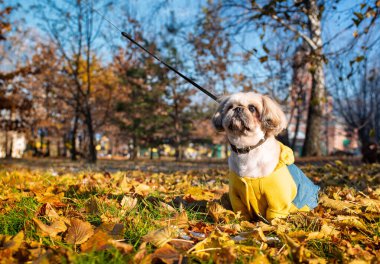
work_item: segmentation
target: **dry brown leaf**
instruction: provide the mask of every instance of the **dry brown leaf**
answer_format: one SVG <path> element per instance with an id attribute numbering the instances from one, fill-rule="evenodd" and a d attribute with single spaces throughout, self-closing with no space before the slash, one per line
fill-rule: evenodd
<path id="1" fill-rule="evenodd" d="M 164 263 L 169 264 L 177 263 L 180 258 L 180 253 L 175 249 L 171 246 L 167 244 L 166 243 L 163 247 L 159 248 L 153 253 L 151 258 L 152 260 L 152 262 L 160 261 Z"/>
<path id="2" fill-rule="evenodd" d="M 87 240 L 87 241 L 82 244 L 81 245 L 81 250 L 84 252 L 89 252 L 93 250 L 99 251 L 102 250 L 106 249 L 108 247 L 108 243 L 111 238 L 108 234 L 103 231 L 99 230 Z"/>
<path id="3" fill-rule="evenodd" d="M 48 236 L 53 238 L 57 236 L 58 234 L 66 231 L 67 229 L 67 227 L 64 221 L 60 220 L 57 220 L 53 222 L 50 226 L 45 224 L 37 218 L 33 218 L 33 221 L 37 224 L 38 230 L 41 236 Z"/>
<path id="4" fill-rule="evenodd" d="M 114 247 L 120 252 L 125 255 L 130 253 L 133 252 L 133 248 L 134 249 L 132 245 L 124 243 L 119 241 L 113 240 L 109 240 L 108 243 Z"/>
<path id="5" fill-rule="evenodd" d="M 88 240 L 94 233 L 93 229 L 90 223 L 89 222 L 85 222 L 75 218 L 74 218 L 72 219 L 71 220 L 71 225 L 68 229 L 65 239 L 66 242 L 72 244 L 81 244 Z"/>
<path id="6" fill-rule="evenodd" d="M 371 233 L 363 222 L 359 217 L 355 216 L 348 216 L 338 215 L 335 221 L 334 219 L 334 222 L 338 225 L 352 227 L 354 227 L 359 230 L 369 233 Z"/>
<path id="7" fill-rule="evenodd" d="M 172 240 L 173 238 L 177 236 L 177 229 L 173 227 L 169 226 L 164 228 L 152 231 L 143 237 L 143 241 L 154 245 L 157 247 L 161 247 Z"/>
<path id="8" fill-rule="evenodd" d="M 98 228 L 97 226 L 97 230 L 101 230 L 104 232 L 113 239 L 116 240 L 120 240 L 124 238 L 124 225 L 120 223 L 115 223 L 109 222 L 111 223 L 102 223 Z"/>
<path id="9" fill-rule="evenodd" d="M 128 196 L 124 196 L 121 201 L 120 203 L 121 207 L 121 214 L 124 215 L 129 212 L 136 207 L 137 203 L 137 198 L 135 198 Z"/>
<path id="10" fill-rule="evenodd" d="M 21 245 L 24 240 L 25 234 L 24 236 L 24 231 L 20 231 L 20 232 L 15 235 L 16 236 L 10 237 L 6 236 L 0 237 L 0 250 L 4 250 L 5 249 L 11 251 L 9 252 L 16 251 L 20 248 Z"/>
<path id="11" fill-rule="evenodd" d="M 326 224 L 324 224 L 323 226 L 322 224 L 321 230 L 320 232 L 325 236 L 323 237 L 327 237 L 338 236 L 340 233 L 340 231 L 339 231 L 335 228 Z"/>
<path id="12" fill-rule="evenodd" d="M 93 195 L 87 203 L 86 206 L 86 211 L 90 214 L 98 214 L 99 212 L 99 207 L 97 198 L 94 196 Z"/>
<path id="13" fill-rule="evenodd" d="M 139 246 L 139 248 L 133 259 L 135 263 L 141 263 L 144 258 L 145 258 L 147 254 L 146 244 L 147 246 L 147 244 L 148 243 L 144 242 Z"/>
<path id="14" fill-rule="evenodd" d="M 63 207 L 67 205 L 63 203 L 62 200 L 64 197 L 64 192 L 59 193 L 57 194 L 51 193 L 45 192 L 47 193 L 36 193 L 36 200 L 41 203 L 48 203 L 53 205 L 57 207 Z"/>
<path id="15" fill-rule="evenodd" d="M 174 207 L 164 202 L 160 201 L 159 202 L 159 206 L 163 209 L 167 211 L 172 213 L 176 213 L 177 211 Z"/>
<path id="16" fill-rule="evenodd" d="M 361 198 L 359 202 L 361 204 L 366 207 L 365 210 L 366 212 L 379 213 L 380 213 L 380 201 L 378 200 L 367 198 Z"/>
<path id="17" fill-rule="evenodd" d="M 344 211 L 350 212 L 350 213 L 354 212 L 354 209 L 358 207 L 357 206 L 351 203 L 346 202 L 338 200 L 331 199 L 326 196 L 328 195 L 323 195 L 320 199 L 320 203 L 325 207 L 331 208 L 335 210 Z"/>
<path id="18" fill-rule="evenodd" d="M 57 220 L 61 218 L 55 210 L 50 203 L 46 203 L 42 205 L 39 210 L 38 213 L 39 216 L 45 216 L 51 221 Z"/>
<path id="19" fill-rule="evenodd" d="M 188 226 L 188 221 L 189 223 L 188 217 L 186 211 L 183 210 L 182 212 L 176 214 L 173 218 L 164 221 L 167 222 L 168 222 L 169 225 L 175 226 L 179 228 L 183 228 Z"/>

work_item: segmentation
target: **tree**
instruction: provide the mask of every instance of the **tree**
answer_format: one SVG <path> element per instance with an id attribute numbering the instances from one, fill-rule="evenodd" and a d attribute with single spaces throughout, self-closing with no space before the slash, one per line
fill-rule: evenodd
<path id="1" fill-rule="evenodd" d="M 187 143 L 190 137 L 192 122 L 188 112 L 191 101 L 191 97 L 195 91 L 189 87 L 189 85 L 176 74 L 170 71 L 167 71 L 165 98 L 168 104 L 167 109 L 168 114 L 167 125 L 165 131 L 167 136 L 172 139 L 172 143 L 174 143 L 176 161 L 183 159 L 183 147 L 185 143 Z M 181 52 L 183 49 L 184 43 L 178 43 L 177 38 L 181 33 L 182 25 L 176 22 L 174 12 L 171 12 L 170 20 L 165 26 L 165 30 L 162 37 L 163 41 L 162 45 L 167 57 L 166 61 L 175 68 L 180 71 L 185 70 L 185 65 L 183 55 Z"/>
<path id="2" fill-rule="evenodd" d="M 50 39 L 54 42 L 65 61 L 66 72 L 71 78 L 74 84 L 72 87 L 68 87 L 72 100 L 70 104 L 73 108 L 75 114 L 74 125 L 72 133 L 73 139 L 75 139 L 79 115 L 83 116 L 83 122 L 87 129 L 88 141 L 88 153 L 87 157 L 88 161 L 94 163 L 97 159 L 96 151 L 95 132 L 93 116 L 94 105 L 93 103 L 94 85 L 93 81 L 95 72 L 92 71 L 95 57 L 94 52 L 95 45 L 98 38 L 102 22 L 97 22 L 94 18 L 94 9 L 93 2 L 88 0 L 68 1 L 64 3 L 60 3 L 50 0 L 44 0 L 43 2 L 35 6 L 41 15 L 45 31 L 49 33 Z M 75 146 L 74 140 L 71 145 Z"/>
<path id="3" fill-rule="evenodd" d="M 303 150 L 303 155 L 321 155 L 320 136 L 323 114 L 322 108 L 324 100 L 325 90 L 325 81 L 323 67 L 324 58 L 321 21 L 323 13 L 324 7 L 323 3 L 316 0 L 294 1 L 283 1 L 279 0 L 265 1 L 248 1 L 238 2 L 231 0 L 228 0 L 215 3 L 213 7 L 206 10 L 210 14 L 217 12 L 221 14 L 224 22 L 222 27 L 232 34 L 236 34 L 240 33 L 244 30 L 247 32 L 255 27 L 264 34 L 267 32 L 266 28 L 271 28 L 274 30 L 284 30 L 293 35 L 295 41 L 303 40 L 310 48 L 310 69 L 312 76 L 312 81 L 311 98 L 308 111 L 306 138 Z M 261 57 L 261 62 L 265 62 L 267 57 Z"/>
<path id="4" fill-rule="evenodd" d="M 166 104 L 163 99 L 166 86 L 165 71 L 153 59 L 133 50 L 134 49 L 126 49 L 119 48 L 114 57 L 114 61 L 113 65 L 115 73 L 119 80 L 118 91 L 119 96 L 116 101 L 113 120 L 118 126 L 123 136 L 131 141 L 131 160 L 138 157 L 140 146 L 150 146 L 158 144 L 159 140 L 165 137 L 165 120 L 167 117 L 167 111 Z M 155 45 L 145 42 L 151 50 L 155 50 Z M 142 57 L 142 60 L 138 60 L 136 56 Z M 137 35 L 137 39 L 141 39 L 141 35 Z"/>
<path id="5" fill-rule="evenodd" d="M 337 107 L 336 109 L 344 119 L 351 131 L 357 131 L 360 142 L 362 146 L 366 146 L 372 141 L 380 141 L 379 125 L 380 117 L 380 73 L 379 66 L 373 65 L 369 59 L 365 59 L 361 65 L 359 65 L 356 73 L 356 77 L 344 78 L 341 74 L 337 74 L 335 87 Z"/>

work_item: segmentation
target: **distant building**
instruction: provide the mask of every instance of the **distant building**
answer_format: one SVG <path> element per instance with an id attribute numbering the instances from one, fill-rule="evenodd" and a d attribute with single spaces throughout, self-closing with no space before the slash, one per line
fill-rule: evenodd
<path id="1" fill-rule="evenodd" d="M 20 158 L 22 157 L 27 145 L 27 141 L 24 133 L 21 133 L 12 131 L 8 131 L 7 133 L 3 131 L 0 131 L 0 158 L 5 158 L 6 156 L 6 152 L 10 153 L 11 158 Z"/>

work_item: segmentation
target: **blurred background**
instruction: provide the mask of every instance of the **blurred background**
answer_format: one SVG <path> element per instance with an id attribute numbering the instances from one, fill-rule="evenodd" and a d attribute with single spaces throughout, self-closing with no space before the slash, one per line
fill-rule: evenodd
<path id="1" fill-rule="evenodd" d="M 213 129 L 210 121 L 217 104 L 172 72 L 168 70 L 120 35 L 116 27 L 128 33 L 141 44 L 202 86 L 219 95 L 241 91 L 254 91 L 266 94 L 278 101 L 289 119 L 288 126 L 280 138 L 295 151 L 297 156 L 354 156 L 374 163 L 379 157 L 377 151 L 380 135 L 380 32 L 379 27 L 380 1 L 319 0 L 273 0 L 269 1 L 219 0 L 139 0 L 124 1 L 90 0 L 0 0 L 0 158 L 52 157 L 84 160 L 94 164 L 99 159 L 224 159 L 229 151 L 223 134 L 217 134 Z M 102 16 L 111 21 L 114 26 L 105 20 Z"/>

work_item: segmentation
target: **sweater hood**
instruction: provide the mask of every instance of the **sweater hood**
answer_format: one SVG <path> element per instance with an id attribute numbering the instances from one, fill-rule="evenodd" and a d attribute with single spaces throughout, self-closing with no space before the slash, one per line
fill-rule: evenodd
<path id="1" fill-rule="evenodd" d="M 282 165 L 289 165 L 293 164 L 295 160 L 294 155 L 292 149 L 291 149 L 280 142 L 279 141 L 280 147 L 280 152 L 279 163 L 277 167 L 279 167 Z"/>

